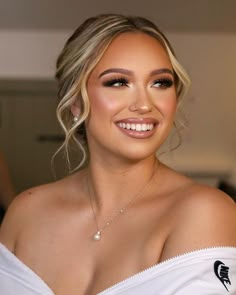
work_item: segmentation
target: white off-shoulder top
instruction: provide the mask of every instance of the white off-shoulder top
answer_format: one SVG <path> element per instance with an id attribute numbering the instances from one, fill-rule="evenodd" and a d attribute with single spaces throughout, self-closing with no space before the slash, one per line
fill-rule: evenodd
<path id="1" fill-rule="evenodd" d="M 212 248 L 207 248 L 183 254 L 172 258 L 155 265 L 130 277 L 99 293 L 98 295 L 170 295 L 222 295 L 227 294 L 236 295 L 236 247 L 214 247 Z M 31 295 L 35 294 L 46 295 L 56 295 L 44 281 L 34 272 L 5 247 L 4 245 L 0 243 L 0 295 Z"/>

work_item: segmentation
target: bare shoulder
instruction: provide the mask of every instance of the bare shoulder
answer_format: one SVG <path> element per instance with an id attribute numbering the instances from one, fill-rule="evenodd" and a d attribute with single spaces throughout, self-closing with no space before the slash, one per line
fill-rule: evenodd
<path id="1" fill-rule="evenodd" d="M 219 213 L 224 211 L 221 209 L 228 210 L 235 210 L 235 203 L 232 198 L 223 192 L 218 189 L 204 185 L 194 182 L 193 182 L 182 191 L 182 196 L 180 205 L 189 209 L 194 209 L 194 213 L 198 210 L 209 211 L 210 214 L 212 209 Z"/>
<path id="2" fill-rule="evenodd" d="M 198 224 L 202 223 L 203 224 L 207 223 L 212 227 L 217 226 L 217 230 L 223 229 L 224 232 L 227 232 L 227 229 L 235 229 L 236 225 L 236 204 L 231 197 L 226 194 L 218 189 L 194 183 L 186 189 L 183 194 L 183 198 L 180 207 L 180 211 L 185 211 L 186 217 L 189 221 L 193 220 L 197 221 L 198 218 Z M 231 221 L 228 224 L 227 221 Z"/>
<path id="3" fill-rule="evenodd" d="M 1 226 L 0 231 L 0 242 L 7 246 L 11 250 L 13 251 L 17 238 L 20 233 L 24 228 L 27 223 L 30 223 L 35 216 L 41 211 L 47 197 L 50 197 L 53 186 L 52 184 L 44 185 L 28 189 L 16 196 L 10 205 L 7 211 L 4 219 Z"/>
<path id="4" fill-rule="evenodd" d="M 42 185 L 28 189 L 16 196 L 10 205 L 7 211 L 4 219 L 0 228 L 0 242 L 7 246 L 13 252 L 15 247 L 16 242 L 21 234 L 30 226 L 36 224 L 37 220 L 42 220 L 46 215 L 50 215 L 52 211 L 57 207 L 63 207 L 66 202 L 73 194 L 73 185 L 74 181 L 73 176 L 70 176 L 58 181 L 47 184 Z"/>
<path id="5" fill-rule="evenodd" d="M 227 195 L 223 192 L 217 189 L 192 182 L 183 189 L 179 191 L 176 201 L 175 209 L 173 213 L 175 222 L 166 244 L 163 255 L 164 259 L 170 256 L 175 256 L 187 252 L 203 248 L 222 246 L 231 246 L 236 247 L 236 203 Z"/>

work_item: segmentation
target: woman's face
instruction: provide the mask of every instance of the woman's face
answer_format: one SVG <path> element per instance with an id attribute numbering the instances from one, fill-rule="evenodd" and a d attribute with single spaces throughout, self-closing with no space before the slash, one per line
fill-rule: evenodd
<path id="1" fill-rule="evenodd" d="M 157 40 L 143 33 L 123 33 L 114 39 L 99 62 L 93 70 L 89 77 L 87 84 L 87 90 L 91 106 L 91 110 L 90 115 L 86 123 L 86 127 L 88 143 L 91 154 L 96 154 L 103 155 L 107 157 L 110 155 L 125 158 L 131 160 L 143 159 L 154 154 L 167 137 L 173 124 L 176 108 L 176 92 L 174 83 L 173 70 L 168 56 L 166 52 Z"/>

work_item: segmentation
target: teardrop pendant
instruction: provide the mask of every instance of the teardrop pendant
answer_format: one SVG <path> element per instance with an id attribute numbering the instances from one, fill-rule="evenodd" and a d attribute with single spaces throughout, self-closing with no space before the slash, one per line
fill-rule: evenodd
<path id="1" fill-rule="evenodd" d="M 93 238 L 95 241 L 99 241 L 101 238 L 101 231 L 99 231 L 95 233 L 93 237 Z"/>

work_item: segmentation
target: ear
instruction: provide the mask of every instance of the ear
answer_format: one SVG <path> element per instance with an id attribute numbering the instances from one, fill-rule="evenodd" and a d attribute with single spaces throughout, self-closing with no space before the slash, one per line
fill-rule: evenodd
<path id="1" fill-rule="evenodd" d="M 78 117 L 79 116 L 81 112 L 80 108 L 77 103 L 73 103 L 70 109 L 71 109 L 71 112 L 74 117 Z"/>

